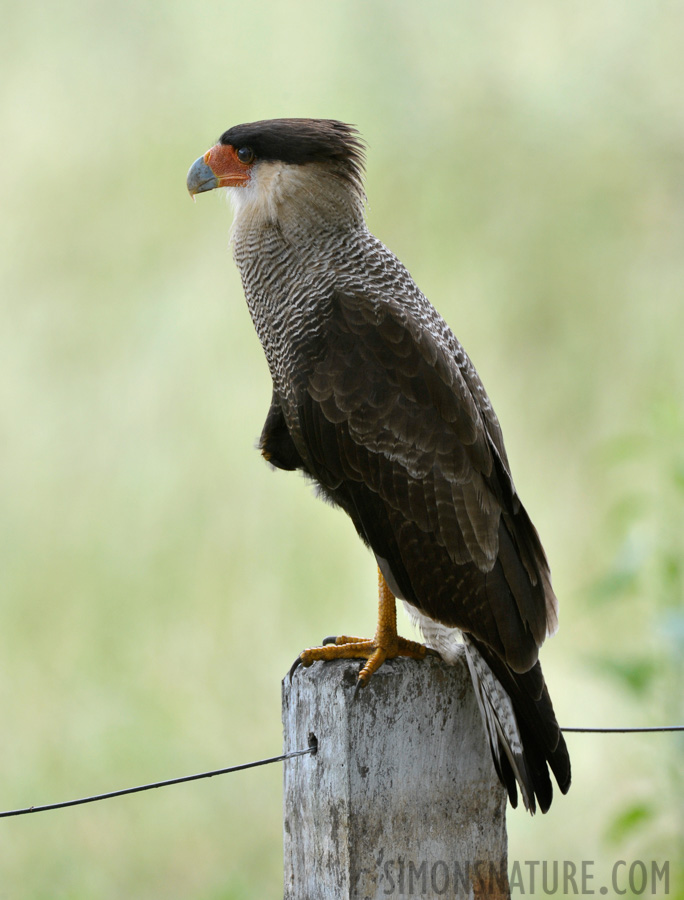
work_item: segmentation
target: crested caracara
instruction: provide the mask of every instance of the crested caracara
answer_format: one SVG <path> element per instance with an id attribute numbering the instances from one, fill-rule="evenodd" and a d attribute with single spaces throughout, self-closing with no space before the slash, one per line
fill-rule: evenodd
<path id="1" fill-rule="evenodd" d="M 427 647 L 397 636 L 395 598 L 400 598 L 430 647 L 453 661 L 457 639 L 462 639 L 495 766 L 515 807 L 518 784 L 526 808 L 548 810 L 552 796 L 549 766 L 564 793 L 570 786 L 570 761 L 538 660 L 539 646 L 557 627 L 557 605 L 543 548 L 513 484 L 500 426 L 477 372 L 452 331 L 415 284 L 405 267 L 368 229 L 364 220 L 363 147 L 355 128 L 334 120 L 280 119 L 233 126 L 190 169 L 187 182 L 191 194 L 227 187 L 234 209 L 232 242 L 249 309 L 269 365 L 274 390 L 260 441 L 261 454 L 275 467 L 300 471 L 316 482 L 325 497 L 348 514 L 362 540 L 373 550 L 379 572 L 380 608 L 378 629 L 373 640 L 338 637 L 335 644 L 303 651 L 301 664 L 341 657 L 367 659 L 358 679 L 363 685 L 385 659 L 400 655 L 422 658 Z"/>

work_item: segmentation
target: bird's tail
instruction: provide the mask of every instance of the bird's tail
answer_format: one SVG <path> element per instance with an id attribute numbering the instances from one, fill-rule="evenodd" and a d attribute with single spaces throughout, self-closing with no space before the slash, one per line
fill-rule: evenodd
<path id="1" fill-rule="evenodd" d="M 506 788 L 513 808 L 517 806 L 517 784 L 520 788 L 524 805 L 533 814 L 538 806 L 545 813 L 551 804 L 553 791 L 548 769 L 550 767 L 563 794 L 569 789 L 571 778 L 569 754 L 555 715 L 539 662 L 525 673 L 514 672 L 483 644 L 468 634 L 463 635 L 468 664 L 495 766 L 502 782 Z"/>

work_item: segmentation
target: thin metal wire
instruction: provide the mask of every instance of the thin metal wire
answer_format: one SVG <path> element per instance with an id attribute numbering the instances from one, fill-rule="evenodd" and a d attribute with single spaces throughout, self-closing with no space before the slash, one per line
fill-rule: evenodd
<path id="1" fill-rule="evenodd" d="M 193 775 L 176 778 L 87 797 L 58 803 L 0 812 L 0 818 L 6 818 L 85 804 L 120 796 L 202 779 L 278 762 L 308 754 L 315 754 L 317 750 L 317 744 L 314 739 L 307 749 L 292 751 L 282 755 Z"/>
<path id="2" fill-rule="evenodd" d="M 318 748 L 317 739 L 312 735 L 310 746 L 306 749 L 291 751 L 285 754 L 234 766 L 183 777 L 176 778 L 67 801 L 0 812 L 0 818 L 5 818 L 76 806 L 130 794 L 138 793 L 158 788 L 199 780 L 283 761 L 308 754 L 315 755 Z M 675 726 L 612 728 L 590 727 L 565 727 L 560 730 L 566 733 L 623 733 L 684 732 L 684 724 Z"/>
<path id="3" fill-rule="evenodd" d="M 639 733 L 662 732 L 673 732 L 684 731 L 684 725 L 679 725 L 675 726 L 645 727 L 610 728 L 592 727 L 564 727 L 560 730 L 567 733 Z"/>

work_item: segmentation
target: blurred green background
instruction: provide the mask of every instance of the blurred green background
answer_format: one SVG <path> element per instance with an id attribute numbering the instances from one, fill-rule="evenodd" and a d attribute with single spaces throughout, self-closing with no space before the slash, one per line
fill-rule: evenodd
<path id="1" fill-rule="evenodd" d="M 501 419 L 517 485 L 546 545 L 561 606 L 561 630 L 541 656 L 559 719 L 565 725 L 643 725 L 682 722 L 684 634 L 684 103 L 684 7 L 677 3 L 595 1 L 572 4 L 380 0 L 119 3 L 30 0 L 3 8 L 0 50 L 2 179 L 0 183 L 0 711 L 0 808 L 46 803 L 273 755 L 281 748 L 280 680 L 298 651 L 330 633 L 371 633 L 375 614 L 374 564 L 343 517 L 321 504 L 299 478 L 269 471 L 253 448 L 270 399 L 269 377 L 227 246 L 231 212 L 217 193 L 190 203 L 184 185 L 188 166 L 231 124 L 279 115 L 335 117 L 356 123 L 368 142 L 369 226 L 400 256 L 461 339 L 479 369 Z M 278 898 L 281 894 L 281 766 L 270 767 L 151 794 L 0 822 L 0 898 Z M 616 859 L 671 859 L 670 896 L 684 897 L 683 746 L 677 735 L 569 737 L 575 784 L 545 818 L 509 813 L 510 860 L 595 860 L 596 888 Z"/>

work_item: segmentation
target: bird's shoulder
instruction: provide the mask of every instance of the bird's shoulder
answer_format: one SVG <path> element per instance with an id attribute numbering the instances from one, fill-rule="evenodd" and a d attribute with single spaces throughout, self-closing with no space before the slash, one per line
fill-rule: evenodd
<path id="1" fill-rule="evenodd" d="M 487 474 L 492 470 L 492 452 L 497 456 L 506 472 L 509 468 L 498 419 L 475 367 L 447 323 L 417 287 L 406 269 L 389 251 L 375 254 L 375 266 L 367 270 L 364 278 L 333 286 L 329 292 L 327 317 L 319 333 L 315 364 L 311 367 L 306 390 L 331 422 L 347 422 L 352 438 L 363 443 L 385 439 L 392 444 L 415 445 L 429 451 L 426 441 L 431 436 L 444 456 L 457 446 L 465 448 L 470 466 Z"/>

